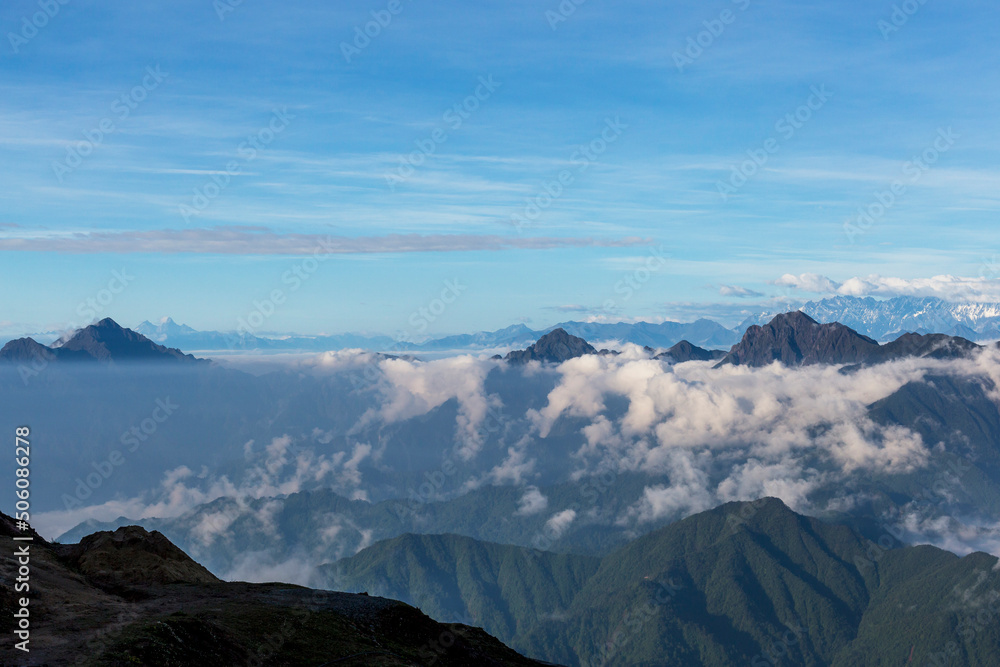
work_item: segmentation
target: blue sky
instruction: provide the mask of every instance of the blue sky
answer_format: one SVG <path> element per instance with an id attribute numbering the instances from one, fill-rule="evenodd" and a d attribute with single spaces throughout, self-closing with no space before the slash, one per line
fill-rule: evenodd
<path id="1" fill-rule="evenodd" d="M 127 325 L 168 315 L 199 329 L 230 330 L 254 310 L 270 311 L 260 330 L 310 332 L 403 332 L 412 313 L 432 303 L 452 280 L 464 286 L 426 333 L 495 329 L 520 321 L 539 327 L 567 319 L 685 319 L 704 314 L 731 320 L 780 299 L 807 299 L 834 292 L 852 277 L 882 276 L 866 294 L 933 293 L 950 296 L 952 281 L 912 282 L 949 274 L 993 300 L 1000 297 L 989 263 L 1000 250 L 997 236 L 1000 68 L 995 5 L 970 1 L 882 2 L 798 3 L 778 1 L 581 2 L 522 2 L 460 3 L 381 0 L 349 3 L 180 0 L 171 3 L 52 0 L 48 18 L 38 2 L 11 0 L 0 7 L 0 289 L 4 295 L 0 331 L 27 332 L 81 325 L 94 309 Z M 878 213 L 858 228 L 858 208 Z M 323 256 L 311 272 L 301 267 L 317 251 Z M 353 42 L 366 27 L 376 36 Z M 112 272 L 126 272 L 123 290 Z"/>

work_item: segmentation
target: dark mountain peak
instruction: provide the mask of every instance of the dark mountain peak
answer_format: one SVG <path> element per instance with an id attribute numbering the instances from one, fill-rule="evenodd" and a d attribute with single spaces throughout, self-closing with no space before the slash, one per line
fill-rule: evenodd
<path id="1" fill-rule="evenodd" d="M 879 363 L 909 357 L 954 358 L 967 357 L 981 347 L 965 338 L 939 334 L 904 333 L 890 343 L 883 345 L 840 323 L 820 324 L 804 313 L 798 312 L 780 314 L 763 326 L 755 325 L 747 329 L 741 342 L 734 346 L 719 365 L 730 364 L 764 366 L 776 361 L 791 366 L 815 364 L 844 364 L 849 371 L 862 365 Z"/>
<path id="2" fill-rule="evenodd" d="M 943 334 L 904 333 L 891 342 L 881 346 L 882 354 L 887 358 L 898 358 L 910 356 L 928 357 L 946 359 L 965 357 L 976 350 L 981 349 L 979 345 L 965 338 Z"/>
<path id="3" fill-rule="evenodd" d="M 141 527 L 133 525 L 119 528 L 112 532 L 108 531 L 98 532 L 83 538 L 79 544 L 63 547 L 61 556 L 84 575 L 98 581 L 116 584 L 216 583 L 218 579 L 157 531 L 149 532 Z"/>
<path id="4" fill-rule="evenodd" d="M 91 326 L 99 329 L 122 332 L 126 331 L 126 329 L 122 327 L 110 317 L 108 317 L 100 320 Z"/>
<path id="5" fill-rule="evenodd" d="M 766 527 L 772 525 L 776 521 L 782 521 L 792 519 L 797 520 L 804 517 L 790 508 L 784 501 L 776 497 L 763 497 L 750 501 L 736 501 L 725 503 L 708 512 L 726 520 L 730 529 L 736 524 L 758 527 Z M 735 516 L 736 521 L 732 521 Z"/>
<path id="6" fill-rule="evenodd" d="M 734 501 L 725 503 L 716 507 L 687 517 L 658 529 L 639 539 L 656 542 L 669 535 L 671 541 L 679 534 L 688 534 L 695 540 L 698 549 L 709 544 L 714 549 L 722 540 L 731 538 L 741 529 L 757 534 L 761 533 L 776 537 L 786 527 L 807 518 L 788 507 L 781 499 L 774 497 L 763 497 L 750 501 Z"/>
<path id="7" fill-rule="evenodd" d="M 693 360 L 702 361 L 717 360 L 726 356 L 726 352 L 715 350 L 708 350 L 697 346 L 686 340 L 682 340 L 670 348 L 665 352 L 656 355 L 656 359 L 662 359 L 676 363 L 680 363 Z"/>
<path id="8" fill-rule="evenodd" d="M 552 342 L 567 341 L 573 339 L 583 340 L 567 333 L 565 329 L 558 327 L 538 338 L 537 344 L 552 343 Z"/>
<path id="9" fill-rule="evenodd" d="M 0 349 L 0 361 L 13 362 L 26 362 L 47 361 L 52 359 L 55 355 L 51 349 L 29 337 L 11 340 Z"/>
<path id="10" fill-rule="evenodd" d="M 179 324 L 170 317 L 164 317 L 159 320 L 157 325 L 152 324 L 147 321 L 135 329 L 145 335 L 144 327 L 146 331 L 151 331 L 170 336 L 198 334 L 199 332 L 185 324 Z"/>
<path id="11" fill-rule="evenodd" d="M 561 328 L 556 328 L 542 336 L 536 343 L 521 351 L 511 351 L 505 358 L 508 362 L 516 364 L 524 364 L 533 360 L 557 363 L 588 354 L 596 354 L 597 350 L 584 339 L 571 335 Z"/>
<path id="12" fill-rule="evenodd" d="M 523 323 L 518 323 L 509 326 L 498 331 L 497 333 L 510 334 L 533 333 L 533 331 Z"/>
<path id="13" fill-rule="evenodd" d="M 811 325 L 820 327 L 819 322 L 800 310 L 777 314 L 768 325 L 779 326 L 802 327 Z"/>
<path id="14" fill-rule="evenodd" d="M 116 341 L 143 338 L 140 334 L 122 327 L 111 318 L 105 318 L 75 331 L 70 337 L 55 344 L 53 347 L 71 349 L 90 341 Z"/>
<path id="15" fill-rule="evenodd" d="M 139 361 L 155 361 L 164 360 L 193 362 L 197 360 L 193 356 L 184 354 L 180 350 L 165 347 L 154 342 L 139 333 L 121 326 L 111 318 L 106 318 L 77 331 L 73 336 L 56 347 L 57 354 L 61 357 L 66 353 L 82 353 L 87 357 L 108 362 Z"/>
<path id="16" fill-rule="evenodd" d="M 18 529 L 15 519 L 7 514 L 0 512 L 0 536 L 5 537 L 22 537 L 31 536 L 34 542 L 48 545 L 47 541 L 35 532 L 30 526 L 25 530 Z"/>
<path id="17" fill-rule="evenodd" d="M 748 328 L 740 343 L 736 344 L 719 365 L 730 364 L 754 366 L 765 366 L 776 361 L 791 366 L 807 365 L 820 363 L 837 364 L 861 363 L 869 360 L 879 347 L 877 342 L 839 323 L 821 324 L 800 310 L 777 315 L 764 326 L 755 325 Z"/>

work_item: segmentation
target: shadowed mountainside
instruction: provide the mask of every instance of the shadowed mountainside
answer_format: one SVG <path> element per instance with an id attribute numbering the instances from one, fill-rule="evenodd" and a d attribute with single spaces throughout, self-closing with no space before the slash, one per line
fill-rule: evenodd
<path id="1" fill-rule="evenodd" d="M 839 323 L 820 324 L 800 310 L 779 315 L 763 326 L 753 325 L 747 329 L 741 341 L 734 346 L 718 365 L 734 364 L 755 367 L 765 366 L 777 361 L 788 366 L 797 366 L 817 364 L 874 364 L 909 357 L 955 358 L 967 355 L 981 347 L 965 339 L 938 334 L 905 334 L 894 341 L 883 345 Z"/>
<path id="2" fill-rule="evenodd" d="M 847 666 L 901 664 L 937 664 L 949 650 L 954 664 L 990 666 L 1000 646 L 1000 629 L 995 622 L 995 591 L 1000 582 L 996 558 L 980 552 L 962 558 L 934 547 L 879 546 L 849 527 L 798 515 L 775 498 L 723 505 L 645 535 L 600 560 L 599 567 L 566 554 L 555 564 L 552 554 L 531 549 L 490 544 L 451 535 L 410 535 L 377 544 L 325 568 L 332 581 L 349 589 L 393 593 L 445 621 L 466 615 L 523 653 L 572 665 L 603 664 L 642 665 L 770 665 L 783 659 L 789 664 Z M 976 619 L 985 612 L 994 623 Z"/>
<path id="3" fill-rule="evenodd" d="M 682 340 L 664 352 L 656 355 L 656 359 L 661 359 L 675 363 L 680 363 L 688 361 L 707 361 L 723 359 L 726 355 L 726 352 L 719 350 L 708 350 L 694 345 L 686 340 Z"/>
<path id="4" fill-rule="evenodd" d="M 509 352 L 504 359 L 513 364 L 525 364 L 531 361 L 535 361 L 559 363 L 570 359 L 589 354 L 596 354 L 597 350 L 584 339 L 568 334 L 565 330 L 558 328 L 544 335 L 526 349 Z"/>

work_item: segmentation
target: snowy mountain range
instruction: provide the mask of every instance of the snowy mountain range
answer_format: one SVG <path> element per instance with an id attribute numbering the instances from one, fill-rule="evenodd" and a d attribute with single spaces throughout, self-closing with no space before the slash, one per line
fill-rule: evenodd
<path id="1" fill-rule="evenodd" d="M 665 322 L 661 323 L 610 323 L 566 322 L 536 331 L 521 323 L 495 331 L 453 335 L 419 342 L 400 342 L 388 336 L 357 334 L 343 334 L 328 336 L 300 336 L 264 337 L 230 332 L 198 331 L 165 317 L 158 325 L 145 320 L 134 330 L 160 344 L 187 350 L 207 351 L 218 350 L 249 350 L 270 351 L 293 350 L 320 351 L 354 348 L 396 352 L 440 352 L 454 350 L 491 350 L 524 348 L 546 333 L 562 327 L 569 334 L 597 342 L 608 341 L 628 342 L 655 348 L 669 348 L 684 339 L 698 346 L 728 348 L 740 339 L 741 333 L 704 318 L 692 323 Z"/>
<path id="2" fill-rule="evenodd" d="M 727 350 L 740 340 L 746 329 L 753 325 L 763 325 L 788 308 L 777 310 L 763 310 L 749 317 L 732 329 L 707 318 L 688 323 L 668 322 L 655 323 L 643 322 L 598 323 L 571 321 L 536 330 L 521 323 L 497 330 L 447 336 L 416 342 L 401 342 L 389 335 L 354 333 L 312 336 L 296 335 L 271 335 L 197 330 L 166 317 L 156 323 L 145 321 L 133 329 L 160 345 L 191 351 L 324 351 L 351 348 L 396 352 L 498 351 L 523 348 L 557 327 L 600 346 L 614 341 L 667 349 L 684 339 L 702 348 Z M 903 333 L 941 333 L 979 342 L 1000 340 L 1000 303 L 957 303 L 931 297 L 897 297 L 885 300 L 866 297 L 839 296 L 805 303 L 800 310 L 821 323 L 838 322 L 881 342 L 891 341 Z M 54 341 L 59 334 L 32 334 L 38 341 Z"/>
<path id="3" fill-rule="evenodd" d="M 904 296 L 883 300 L 867 297 L 839 296 L 806 303 L 800 310 L 822 323 L 838 322 L 879 341 L 892 340 L 905 332 L 926 333 L 941 333 L 977 341 L 1000 339 L 1000 303 L 957 303 L 931 297 L 910 297 Z M 779 312 L 763 312 L 747 319 L 736 329 L 741 332 L 753 324 L 763 325 Z"/>

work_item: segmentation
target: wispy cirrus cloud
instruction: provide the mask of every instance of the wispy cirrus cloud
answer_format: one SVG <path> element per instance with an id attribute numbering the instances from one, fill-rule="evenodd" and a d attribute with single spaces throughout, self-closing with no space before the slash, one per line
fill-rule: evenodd
<path id="1" fill-rule="evenodd" d="M 111 253 L 121 254 L 152 253 L 178 254 L 275 255 L 403 253 L 481 251 L 519 249 L 542 249 L 596 247 L 624 247 L 648 244 L 649 240 L 636 237 L 614 238 L 516 237 L 464 234 L 389 234 L 381 236 L 352 237 L 302 233 L 278 233 L 264 227 L 215 227 L 206 229 L 165 229 L 145 231 L 109 231 L 50 234 L 38 233 L 0 237 L 0 251 L 49 252 L 80 254 Z"/>
<path id="2" fill-rule="evenodd" d="M 723 296 L 742 298 L 751 298 L 764 297 L 763 293 L 740 286 L 734 285 L 722 285 L 719 289 L 719 294 Z"/>
<path id="3" fill-rule="evenodd" d="M 600 310 L 596 308 L 580 304 L 563 304 L 565 305 L 553 306 L 547 306 L 543 309 L 563 313 L 590 313 Z"/>

